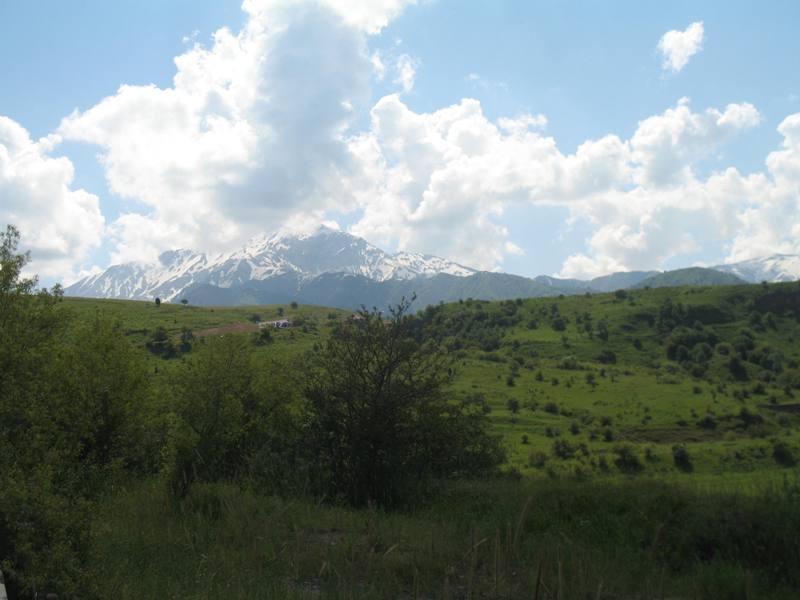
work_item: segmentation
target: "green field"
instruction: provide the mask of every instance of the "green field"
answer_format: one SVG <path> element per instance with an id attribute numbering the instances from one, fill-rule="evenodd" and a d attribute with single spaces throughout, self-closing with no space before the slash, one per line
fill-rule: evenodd
<path id="1" fill-rule="evenodd" d="M 594 295 L 488 302 L 471 300 L 421 309 L 405 323 L 417 349 L 432 343 L 445 350 L 452 376 L 446 389 L 448 401 L 485 416 L 491 433 L 501 437 L 508 460 L 484 476 L 431 479 L 391 507 L 355 505 L 308 488 L 314 465 L 291 459 L 309 440 L 307 368 L 349 313 L 322 307 L 287 305 L 221 308 L 9 294 L 0 314 L 8 326 L 0 356 L 11 374 L 0 381 L 4 455 L 0 459 L 0 556 L 13 600 L 31 597 L 33 588 L 58 591 L 61 598 L 514 598 L 559 599 L 686 598 L 725 599 L 796 598 L 800 571 L 800 475 L 797 464 L 800 453 L 800 284 L 652 289 Z M 202 470 L 190 487 L 175 488 L 181 448 L 191 448 L 189 463 Z M 294 327 L 261 333 L 257 321 L 290 318 Z M 217 452 L 229 452 L 234 462 L 217 464 Z"/>
<path id="2" fill-rule="evenodd" d="M 640 459 L 640 475 L 727 489 L 755 490 L 779 481 L 792 470 L 791 460 L 782 462 L 773 456 L 775 445 L 782 442 L 793 456 L 800 456 L 800 412 L 793 410 L 800 381 L 800 293 L 796 283 L 770 285 L 638 290 L 625 293 L 498 302 L 468 301 L 433 307 L 419 313 L 420 337 L 437 339 L 450 349 L 456 371 L 453 393 L 483 403 L 496 431 L 502 434 L 509 450 L 509 466 L 528 477 L 614 477 L 626 474 L 615 467 L 616 448 L 629 445 Z M 191 352 L 176 355 L 176 360 L 163 360 L 145 350 L 146 340 L 160 326 L 178 343 L 182 329 L 196 332 L 237 323 L 247 324 L 254 314 L 264 320 L 285 317 L 303 325 L 273 332 L 274 343 L 258 347 L 257 352 L 266 356 L 298 358 L 348 314 L 343 311 L 307 306 L 211 308 L 136 302 L 67 298 L 64 307 L 84 318 L 98 310 L 120 321 L 131 342 L 167 373 L 171 364 L 190 358 Z M 669 360 L 666 348 L 675 327 L 698 328 L 717 342 L 706 361 Z M 728 364 L 743 330 L 754 338 L 749 354 L 770 355 L 769 368 L 743 359 L 744 372 L 734 377 Z M 692 470 L 675 467 L 672 451 L 677 444 L 687 449 Z M 660 312 L 668 301 L 686 313 L 659 321 Z M 563 331 L 554 329 L 554 320 L 563 319 Z"/>

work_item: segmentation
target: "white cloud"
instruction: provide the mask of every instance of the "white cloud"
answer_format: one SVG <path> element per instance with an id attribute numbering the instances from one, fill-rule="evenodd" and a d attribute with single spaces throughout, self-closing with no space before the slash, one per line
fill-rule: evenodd
<path id="1" fill-rule="evenodd" d="M 560 273 L 565 276 L 592 276 L 615 270 L 657 268 L 673 257 L 698 252 L 704 244 L 729 242 L 742 232 L 743 220 L 769 183 L 767 175 L 744 177 L 733 168 L 700 180 L 692 167 L 741 131 L 759 124 L 759 112 L 750 104 L 730 104 L 726 108 L 692 112 L 688 99 L 681 99 L 676 106 L 641 122 L 629 141 L 611 135 L 582 143 L 573 154 L 563 155 L 553 138 L 542 135 L 536 128 L 546 120 L 523 115 L 517 119 L 500 119 L 495 123 L 486 118 L 477 100 L 467 100 L 431 113 L 414 113 L 397 94 L 382 98 L 373 109 L 370 131 L 352 140 L 351 150 L 363 168 L 363 182 L 352 187 L 364 213 L 351 230 L 378 243 L 440 254 L 486 270 L 495 268 L 514 252 L 502 217 L 511 204 L 567 206 L 572 220 L 586 220 L 593 230 L 585 252 L 569 256 Z M 792 171 L 792 180 L 800 179 L 794 172 L 795 123 L 789 118 L 780 129 L 787 136 L 786 151 L 770 155 L 773 171 Z M 771 234 L 761 249 L 781 247 Z M 764 214 L 779 215 L 777 204 L 764 209 Z M 762 221 L 754 229 L 764 232 Z M 797 210 L 788 213 L 796 219 Z"/>
<path id="2" fill-rule="evenodd" d="M 393 82 L 401 85 L 403 93 L 408 93 L 413 89 L 416 73 L 418 66 L 417 61 L 405 53 L 398 58 L 396 65 L 398 76 Z"/>
<path id="3" fill-rule="evenodd" d="M 646 185 L 671 185 L 683 183 L 692 177 L 691 167 L 694 162 L 707 156 L 716 148 L 736 134 L 739 130 L 752 127 L 759 123 L 760 115 L 752 104 L 729 104 L 723 113 L 712 107 L 701 113 L 692 113 L 688 98 L 682 98 L 676 107 L 669 109 L 662 114 L 641 121 L 631 141 L 632 158 L 640 167 L 638 178 L 639 182 Z"/>
<path id="4" fill-rule="evenodd" d="M 63 121 L 58 132 L 66 138 L 100 144 L 109 187 L 116 195 L 141 201 L 145 214 L 124 215 L 111 227 L 118 243 L 113 260 L 152 260 L 158 252 L 178 245 L 213 250 L 227 248 L 255 234 L 278 227 L 292 217 L 322 215 L 326 209 L 348 210 L 348 199 L 341 185 L 355 167 L 345 137 L 358 112 L 366 109 L 374 66 L 363 32 L 349 25 L 350 20 L 371 31 L 406 3 L 400 2 L 375 3 L 359 12 L 347 2 L 258 2 L 247 0 L 244 5 L 250 16 L 242 32 L 216 31 L 211 48 L 198 45 L 175 59 L 177 70 L 172 88 L 126 85 L 85 112 L 75 112 Z"/>
<path id="5" fill-rule="evenodd" d="M 658 49 L 663 57 L 662 69 L 678 73 L 684 68 L 691 57 L 701 50 L 704 37 L 704 28 L 702 20 L 691 24 L 684 31 L 674 30 L 669 31 L 663 35 L 658 44 Z"/>
<path id="6" fill-rule="evenodd" d="M 49 155 L 59 141 L 57 135 L 34 141 L 23 127 L 9 118 L 0 116 L 0 227 L 13 223 L 21 232 L 21 250 L 30 250 L 32 259 L 30 271 L 46 277 L 58 275 L 68 280 L 75 276 L 74 267 L 86 258 L 88 252 L 100 243 L 105 221 L 100 213 L 98 197 L 81 189 L 72 189 L 74 171 L 72 163 L 65 157 L 55 158 Z"/>
<path id="7" fill-rule="evenodd" d="M 244 0 L 243 7 L 246 11 L 257 18 L 266 20 L 273 19 L 281 11 L 300 5 L 316 4 L 331 11 L 341 18 L 347 25 L 370 34 L 376 34 L 393 19 L 401 14 L 407 6 L 416 4 L 416 0 L 318 0 L 309 2 L 309 0 Z"/>
<path id="8" fill-rule="evenodd" d="M 177 70 L 172 87 L 125 86 L 87 111 L 66 117 L 58 132 L 68 138 L 100 144 L 109 185 L 116 194 L 139 201 L 141 210 L 120 216 L 110 227 L 115 261 L 152 260 L 159 251 L 180 246 L 209 250 L 227 249 L 254 234 L 282 227 L 305 230 L 338 214 L 359 214 L 350 231 L 381 245 L 437 254 L 483 269 L 498 269 L 508 255 L 520 255 L 520 240 L 511 240 L 504 219 L 509 206 L 565 206 L 572 221 L 582 220 L 592 229 L 584 249 L 565 260 L 562 276 L 590 276 L 617 270 L 658 268 L 673 257 L 694 253 L 709 243 L 727 245 L 730 258 L 799 248 L 800 116 L 789 116 L 780 126 L 784 146 L 767 158 L 767 171 L 745 177 L 733 168 L 701 178 L 696 165 L 739 133 L 760 123 L 759 111 L 747 102 L 694 112 L 687 99 L 641 122 L 629 140 L 612 134 L 581 143 L 573 153 L 563 154 L 554 138 L 545 134 L 546 116 L 524 114 L 513 118 L 487 119 L 479 100 L 469 99 L 424 114 L 413 111 L 402 96 L 413 89 L 416 64 L 408 55 L 384 57 L 368 48 L 368 34 L 381 28 L 409 2 L 358 3 L 343 1 L 246 0 L 248 22 L 240 32 L 217 31 L 209 48 L 198 44 L 175 60 Z M 382 98 L 369 109 L 370 85 L 388 69 L 395 68 L 402 91 Z M 366 131 L 353 132 L 358 115 L 369 110 L 370 121 Z"/>

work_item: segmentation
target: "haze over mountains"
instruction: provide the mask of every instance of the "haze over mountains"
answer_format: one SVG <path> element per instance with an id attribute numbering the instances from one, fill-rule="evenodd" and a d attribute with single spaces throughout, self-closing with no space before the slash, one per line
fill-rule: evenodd
<path id="1" fill-rule="evenodd" d="M 179 301 L 185 299 L 196 305 L 233 305 L 299 302 L 351 309 L 363 306 L 385 306 L 416 293 L 416 307 L 467 298 L 498 299 L 605 292 L 619 289 L 681 285 L 712 285 L 800 279 L 800 256 L 780 255 L 710 268 L 696 267 L 665 272 L 651 271 L 620 272 L 585 281 L 544 276 L 529 278 L 504 273 L 482 272 L 439 257 L 407 252 L 391 254 L 351 234 L 323 226 L 308 234 L 277 234 L 254 239 L 235 251 L 212 256 L 185 249 L 164 252 L 155 265 L 132 263 L 111 266 L 103 272 L 83 279 L 66 288 L 66 295 L 119 299 Z"/>

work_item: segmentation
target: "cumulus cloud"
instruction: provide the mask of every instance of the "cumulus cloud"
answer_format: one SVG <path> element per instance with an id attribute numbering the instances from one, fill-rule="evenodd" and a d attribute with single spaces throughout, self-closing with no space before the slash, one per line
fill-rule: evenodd
<path id="1" fill-rule="evenodd" d="M 673 257 L 691 255 L 715 244 L 728 248 L 728 260 L 739 260 L 778 251 L 799 252 L 800 118 L 791 115 L 778 127 L 784 138 L 783 148 L 769 155 L 766 172 L 745 176 L 732 167 L 701 178 L 695 170 L 696 162 L 712 154 L 739 133 L 760 124 L 760 114 L 752 104 L 740 103 L 695 112 L 686 98 L 659 114 L 641 121 L 629 140 L 612 135 L 584 142 L 571 154 L 562 153 L 554 139 L 541 133 L 542 120 L 525 115 L 515 119 L 488 120 L 478 101 L 468 99 L 430 113 L 416 113 L 396 93 L 383 98 L 372 108 L 370 130 L 351 139 L 350 148 L 361 167 L 363 177 L 350 185 L 363 213 L 350 231 L 381 244 L 441 254 L 482 269 L 495 269 L 519 249 L 510 243 L 503 215 L 511 205 L 565 206 L 572 222 L 583 220 L 592 229 L 584 251 L 568 256 L 559 274 L 572 277 L 589 277 L 620 270 L 660 268 Z"/>
<path id="2" fill-rule="evenodd" d="M 780 125 L 784 145 L 768 156 L 766 171 L 746 176 L 731 168 L 701 178 L 696 165 L 741 132 L 760 124 L 759 110 L 747 102 L 695 111 L 687 98 L 640 122 L 628 140 L 613 134 L 585 141 L 568 154 L 546 132 L 546 116 L 526 114 L 493 120 L 487 117 L 479 100 L 469 99 L 429 112 L 415 112 L 403 96 L 413 88 L 416 64 L 411 56 L 383 56 L 369 49 L 368 38 L 410 3 L 397 0 L 367 3 L 344 0 L 245 0 L 248 21 L 241 31 L 218 30 L 209 48 L 198 44 L 175 59 L 177 72 L 170 88 L 126 85 L 88 110 L 69 115 L 59 127 L 59 135 L 99 145 L 110 189 L 118 195 L 138 201 L 141 209 L 121 216 L 107 228 L 114 244 L 113 261 L 154 260 L 159 251 L 180 246 L 209 250 L 225 250 L 255 234 L 283 227 L 304 229 L 344 213 L 354 216 L 350 231 L 382 246 L 438 254 L 481 269 L 497 269 L 508 256 L 523 252 L 504 225 L 504 214 L 513 205 L 564 207 L 572 222 L 584 221 L 592 230 L 584 248 L 565 259 L 562 276 L 591 276 L 618 270 L 658 268 L 675 256 L 695 253 L 709 243 L 726 245 L 730 259 L 796 248 L 799 238 L 800 116 L 790 116 Z M 389 71 L 395 71 L 400 89 L 369 106 L 371 82 Z M 681 68 L 702 41 L 702 23 L 694 51 L 686 50 L 667 33 L 665 46 L 675 50 Z M 362 132 L 353 129 L 366 112 L 370 122 Z"/>
<path id="3" fill-rule="evenodd" d="M 243 7 L 247 12 L 256 18 L 265 20 L 272 19 L 281 11 L 300 5 L 316 4 L 334 13 L 349 26 L 371 34 L 377 33 L 402 12 L 407 6 L 416 4 L 416 0 L 314 0 L 251 0 L 244 0 Z"/>
<path id="4" fill-rule="evenodd" d="M 114 260 L 152 260 L 159 251 L 178 245 L 213 250 L 226 248 L 266 229 L 274 229 L 297 214 L 322 215 L 326 209 L 348 210 L 341 184 L 354 167 L 345 136 L 357 113 L 366 109 L 374 67 L 364 33 L 350 22 L 371 31 L 402 6 L 402 2 L 378 2 L 357 10 L 347 2 L 247 1 L 243 4 L 250 17 L 242 31 L 217 30 L 210 48 L 198 45 L 175 59 L 177 69 L 172 88 L 125 85 L 90 109 L 69 115 L 58 129 L 65 138 L 100 144 L 109 187 L 116 195 L 141 201 L 145 214 L 124 215 L 111 227 L 118 242 Z M 149 239 L 138 229 L 149 231 Z"/>
<path id="5" fill-rule="evenodd" d="M 0 116 L 0 225 L 13 224 L 20 229 L 22 249 L 30 249 L 32 261 L 30 270 L 46 277 L 56 275 L 69 280 L 77 274 L 71 270 L 86 258 L 88 252 L 100 243 L 105 221 L 100 213 L 98 197 L 81 189 L 72 189 L 74 171 L 72 163 L 66 158 L 49 155 L 60 140 L 56 135 L 34 141 L 23 127 L 9 118 Z"/>
<path id="6" fill-rule="evenodd" d="M 669 109 L 662 114 L 645 119 L 639 125 L 630 142 L 633 160 L 640 165 L 639 180 L 642 184 L 664 185 L 684 183 L 692 177 L 691 166 L 698 160 L 706 157 L 716 148 L 728 140 L 740 130 L 756 126 L 760 120 L 759 111 L 751 104 L 729 104 L 723 113 L 712 107 L 701 113 L 692 113 L 688 98 L 682 98 L 676 107 Z"/>
<path id="7" fill-rule="evenodd" d="M 674 30 L 666 32 L 661 38 L 658 44 L 658 49 L 661 53 L 663 58 L 662 67 L 665 71 L 678 72 L 685 67 L 691 57 L 701 50 L 704 37 L 704 28 L 702 20 L 691 24 L 684 31 Z"/>

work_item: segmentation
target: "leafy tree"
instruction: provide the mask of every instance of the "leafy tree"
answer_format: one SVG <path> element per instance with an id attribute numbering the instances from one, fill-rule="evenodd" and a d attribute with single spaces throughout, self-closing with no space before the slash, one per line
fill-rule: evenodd
<path id="1" fill-rule="evenodd" d="M 181 304 L 185 306 L 188 305 L 188 299 L 184 298 L 180 300 Z"/>
<path id="2" fill-rule="evenodd" d="M 156 297 L 155 300 L 155 305 L 158 307 L 160 307 L 161 303 L 161 299 L 158 297 Z"/>
<path id="3" fill-rule="evenodd" d="M 410 303 L 405 301 L 390 311 L 386 321 L 378 311 L 360 311 L 361 321 L 340 324 L 324 344 L 309 355 L 309 371 L 303 392 L 307 405 L 307 442 L 317 491 L 329 498 L 342 498 L 354 506 L 374 502 L 387 507 L 407 499 L 430 478 L 466 476 L 494 469 L 505 458 L 499 439 L 488 434 L 488 422 L 483 411 L 471 404 L 453 402 L 447 392 L 453 373 L 451 361 L 435 342 L 420 343 L 412 337 L 413 320 L 406 314 Z"/>
<path id="4" fill-rule="evenodd" d="M 180 376 L 176 386 L 177 418 L 171 450 L 173 454 L 171 485 L 173 493 L 183 497 L 194 482 L 234 481 L 249 478 L 271 483 L 284 482 L 292 468 L 290 464 L 297 441 L 293 434 L 296 427 L 287 409 L 291 396 L 291 386 L 280 378 L 281 369 L 256 369 L 253 363 L 251 351 L 246 341 L 235 336 L 211 338 L 195 355 L 191 367 Z"/>
<path id="5" fill-rule="evenodd" d="M 61 289 L 37 290 L 35 278 L 26 278 L 21 274 L 29 256 L 17 252 L 19 232 L 10 226 L 0 234 L 0 557 L 12 594 L 30 598 L 34 583 L 67 597 L 85 597 L 88 587 L 83 568 L 88 552 L 92 505 L 112 472 L 121 467 L 147 468 L 148 445 L 143 426 L 149 392 L 143 369 L 119 329 L 100 316 L 78 328 L 60 305 Z"/>

